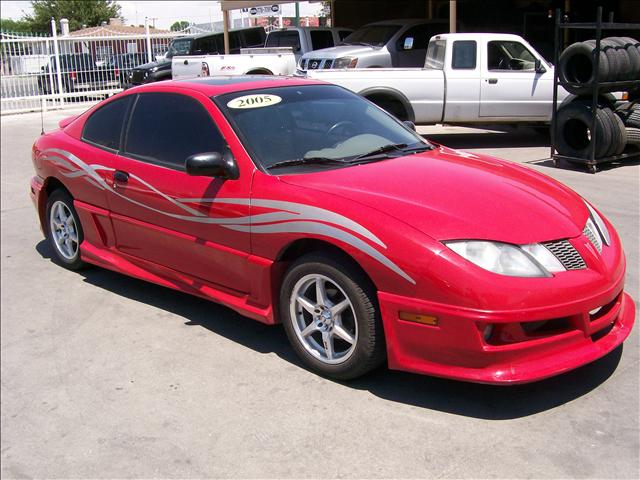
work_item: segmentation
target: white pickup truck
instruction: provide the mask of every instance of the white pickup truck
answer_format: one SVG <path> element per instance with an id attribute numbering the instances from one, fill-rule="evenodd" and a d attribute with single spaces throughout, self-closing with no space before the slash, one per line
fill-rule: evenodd
<path id="1" fill-rule="evenodd" d="M 226 55 L 174 56 L 172 60 L 172 79 L 222 75 L 266 74 L 271 75 L 289 75 L 295 72 L 298 59 L 305 53 L 315 50 L 334 46 L 350 33 L 351 29 L 339 28 L 315 27 L 289 27 L 284 29 L 274 30 L 268 34 L 263 48 L 241 49 L 241 54 Z"/>
<path id="2" fill-rule="evenodd" d="M 553 67 L 530 45 L 518 35 L 486 33 L 437 34 L 431 38 L 428 46 L 424 68 L 391 68 L 327 70 L 309 70 L 300 74 L 339 85 L 360 94 L 393 114 L 398 118 L 420 124 L 449 123 L 548 123 L 551 117 L 553 98 Z M 561 101 L 569 94 L 561 88 L 557 97 Z"/>

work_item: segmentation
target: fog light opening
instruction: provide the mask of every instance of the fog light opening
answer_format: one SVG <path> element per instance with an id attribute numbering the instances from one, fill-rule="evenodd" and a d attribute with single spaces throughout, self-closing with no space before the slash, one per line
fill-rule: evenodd
<path id="1" fill-rule="evenodd" d="M 486 343 L 487 342 L 488 342 L 491 337 L 493 333 L 494 328 L 493 324 L 489 324 L 485 326 L 483 330 L 483 337 Z"/>

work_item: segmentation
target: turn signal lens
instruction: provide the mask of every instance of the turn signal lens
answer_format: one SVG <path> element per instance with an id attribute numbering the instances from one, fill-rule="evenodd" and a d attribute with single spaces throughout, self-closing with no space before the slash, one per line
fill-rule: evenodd
<path id="1" fill-rule="evenodd" d="M 402 320 L 434 326 L 438 326 L 438 321 L 437 317 L 428 315 L 412 313 L 401 311 L 399 313 L 399 318 Z"/>

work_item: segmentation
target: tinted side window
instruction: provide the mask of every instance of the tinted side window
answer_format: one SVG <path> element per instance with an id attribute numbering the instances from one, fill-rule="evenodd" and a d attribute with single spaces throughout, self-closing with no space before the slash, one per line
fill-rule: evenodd
<path id="1" fill-rule="evenodd" d="M 315 50 L 332 47 L 334 46 L 333 37 L 332 32 L 327 30 L 316 30 L 310 32 L 313 50 Z"/>
<path id="2" fill-rule="evenodd" d="M 185 159 L 194 154 L 214 151 L 222 152 L 226 143 L 206 110 L 197 100 L 180 94 L 149 93 L 140 94 L 135 104 L 126 139 L 125 154 L 142 160 L 176 169 L 183 169 Z"/>
<path id="3" fill-rule="evenodd" d="M 296 31 L 278 31 L 273 33 L 268 36 L 266 47 L 292 47 L 294 51 L 300 50 L 300 46 L 299 33 Z"/>
<path id="4" fill-rule="evenodd" d="M 127 108 L 131 100 L 131 95 L 126 97 L 112 101 L 95 111 L 86 121 L 83 130 L 82 139 L 95 145 L 115 151 L 119 150 L 121 133 Z"/>
<path id="5" fill-rule="evenodd" d="M 453 41 L 452 58 L 452 69 L 476 69 L 476 53 L 477 49 L 476 45 L 476 41 Z"/>
<path id="6" fill-rule="evenodd" d="M 426 50 L 433 28 L 431 25 L 419 25 L 411 28 L 401 36 L 398 42 L 397 49 L 401 51 L 404 50 Z M 409 38 L 413 39 L 407 42 Z M 406 46 L 410 48 L 405 48 Z"/>
<path id="7" fill-rule="evenodd" d="M 244 47 L 260 47 L 264 45 L 264 36 L 261 31 L 261 29 L 251 29 L 243 31 L 244 43 Z"/>

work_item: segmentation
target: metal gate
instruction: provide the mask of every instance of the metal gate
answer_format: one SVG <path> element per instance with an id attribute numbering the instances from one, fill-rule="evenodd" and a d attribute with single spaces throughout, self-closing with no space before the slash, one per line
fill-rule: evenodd
<path id="1" fill-rule="evenodd" d="M 0 71 L 1 115 L 7 114 L 76 106 L 80 103 L 99 100 L 122 90 L 127 82 L 128 72 L 137 65 L 156 60 L 164 56 L 172 39 L 178 36 L 185 36 L 184 31 L 159 34 L 124 35 L 102 28 L 100 36 L 57 36 L 54 31 L 53 36 L 26 36 L 18 34 L 2 33 L 0 47 Z"/>

